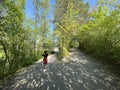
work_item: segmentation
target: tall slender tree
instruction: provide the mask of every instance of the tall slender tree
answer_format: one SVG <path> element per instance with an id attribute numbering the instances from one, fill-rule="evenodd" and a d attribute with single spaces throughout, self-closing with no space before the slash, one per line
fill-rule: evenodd
<path id="1" fill-rule="evenodd" d="M 34 16 L 34 22 L 35 20 L 34 29 L 34 53 L 36 56 L 36 48 L 38 47 L 37 44 L 39 43 L 40 46 L 42 46 L 42 43 L 41 42 L 45 41 L 47 37 L 48 31 L 49 30 L 48 27 L 48 16 L 49 10 L 48 12 L 49 6 L 49 0 L 33 0 L 34 8 L 35 11 Z"/>
<path id="2" fill-rule="evenodd" d="M 84 1 L 80 0 L 64 0 L 66 1 L 62 0 L 63 1 L 59 0 L 56 0 L 55 15 L 54 13 L 55 18 L 54 22 L 58 24 L 56 24 L 55 33 L 57 34 L 59 43 L 59 47 L 61 51 L 61 56 L 64 56 L 64 53 L 66 57 L 68 55 L 63 52 L 66 52 L 67 54 L 67 49 L 69 49 L 70 42 L 74 40 L 76 35 L 76 33 L 78 29 L 79 25 L 80 25 L 84 22 L 86 21 L 86 16 L 89 9 L 89 5 L 82 2 Z"/>

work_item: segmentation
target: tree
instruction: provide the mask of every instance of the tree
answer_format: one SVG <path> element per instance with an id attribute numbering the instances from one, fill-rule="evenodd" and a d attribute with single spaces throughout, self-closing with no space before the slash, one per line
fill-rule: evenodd
<path id="1" fill-rule="evenodd" d="M 99 3 L 97 7 L 97 8 L 90 12 L 91 15 L 89 20 L 87 22 L 80 26 L 80 30 L 78 32 L 78 37 L 80 41 L 80 48 L 86 51 L 87 53 L 92 54 L 93 54 L 98 57 L 106 60 L 110 62 L 114 62 L 115 63 L 120 61 L 118 57 L 119 55 L 119 39 L 120 41 L 118 34 L 120 34 L 119 31 L 119 18 L 118 10 L 119 12 L 119 8 L 115 3 L 118 1 L 114 1 L 114 5 L 113 3 L 112 5 L 117 6 L 113 8 L 111 7 L 114 7 L 110 5 L 112 4 L 108 4 L 111 2 L 106 2 L 103 4 L 104 1 L 100 0 L 103 1 Z M 112 0 L 109 1 L 113 2 Z M 109 11 L 110 9 L 111 8 L 111 11 Z"/>
<path id="2" fill-rule="evenodd" d="M 35 10 L 34 15 L 34 17 L 33 22 L 34 20 L 34 26 L 33 24 L 34 28 L 34 53 L 36 56 L 37 52 L 36 54 L 36 49 L 39 48 L 37 45 L 39 42 L 39 45 L 42 49 L 42 43 L 40 42 L 43 42 L 47 40 L 47 37 L 46 39 L 49 30 L 48 27 L 49 29 L 48 25 L 48 21 L 47 16 L 49 12 L 48 13 L 49 5 L 49 0 L 33 0 L 34 10 Z"/>
<path id="3" fill-rule="evenodd" d="M 1 27 L 0 36 L 0 43 L 3 48 L 3 50 L 5 54 L 5 61 L 7 64 L 9 68 L 9 72 L 10 74 L 13 70 L 14 71 L 19 68 L 20 54 L 21 45 L 23 37 L 24 37 L 23 33 L 24 31 L 22 27 L 22 23 L 24 18 L 24 11 L 23 13 L 25 1 L 24 0 L 20 1 L 19 0 L 15 1 L 5 0 L 3 1 L 0 2 L 0 3 L 2 7 L 0 8 L 2 8 L 0 12 L 0 21 L 1 19 L 0 26 L 1 24 L 0 29 Z M 20 3 L 19 5 L 17 4 Z"/>
<path id="4" fill-rule="evenodd" d="M 64 1 L 56 0 L 56 5 L 55 9 L 56 8 L 54 16 L 55 16 L 55 18 L 54 22 L 58 24 L 56 24 L 55 32 L 58 38 L 59 43 L 59 47 L 61 51 L 61 55 L 60 55 L 61 57 L 66 56 L 67 56 L 67 53 L 70 45 L 72 41 L 76 39 L 75 36 L 76 38 L 76 32 L 78 31 L 78 27 L 84 22 L 86 21 L 86 15 L 87 15 L 86 13 L 88 12 L 89 6 L 88 4 L 85 4 L 81 1 L 83 0 L 68 0 Z M 66 53 L 66 54 L 64 53 L 65 51 Z"/>

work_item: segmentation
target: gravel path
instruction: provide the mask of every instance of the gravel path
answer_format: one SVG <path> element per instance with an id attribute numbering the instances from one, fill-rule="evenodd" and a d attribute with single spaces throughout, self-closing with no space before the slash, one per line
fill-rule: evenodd
<path id="1" fill-rule="evenodd" d="M 30 66 L 22 70 L 18 73 L 11 77 L 5 85 L 0 87 L 0 90 L 120 90 L 120 80 L 109 71 L 99 64 L 95 63 L 94 60 L 91 59 L 94 59 L 81 52 L 73 49 L 73 51 L 71 48 L 69 55 L 69 62 L 63 65 L 57 63 L 57 57 L 56 59 L 55 55 L 50 55 L 48 58 L 49 61 L 48 62 L 47 71 L 44 71 L 44 68 L 42 63 L 41 60 Z"/>

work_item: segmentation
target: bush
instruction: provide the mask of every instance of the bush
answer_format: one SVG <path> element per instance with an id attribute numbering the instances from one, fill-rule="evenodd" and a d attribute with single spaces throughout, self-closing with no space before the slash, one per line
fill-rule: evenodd
<path id="1" fill-rule="evenodd" d="M 58 56 L 58 58 L 61 62 L 61 60 L 64 56 L 65 58 L 68 56 L 68 52 L 67 48 L 63 47 L 61 48 L 60 48 Z"/>

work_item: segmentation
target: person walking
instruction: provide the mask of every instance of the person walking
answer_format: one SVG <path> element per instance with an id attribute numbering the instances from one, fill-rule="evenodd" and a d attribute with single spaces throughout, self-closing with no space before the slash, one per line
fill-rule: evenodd
<path id="1" fill-rule="evenodd" d="M 44 67 L 46 70 L 47 63 L 47 59 L 48 55 L 47 51 L 43 51 L 45 52 L 41 55 L 44 56 L 43 61 Z"/>

